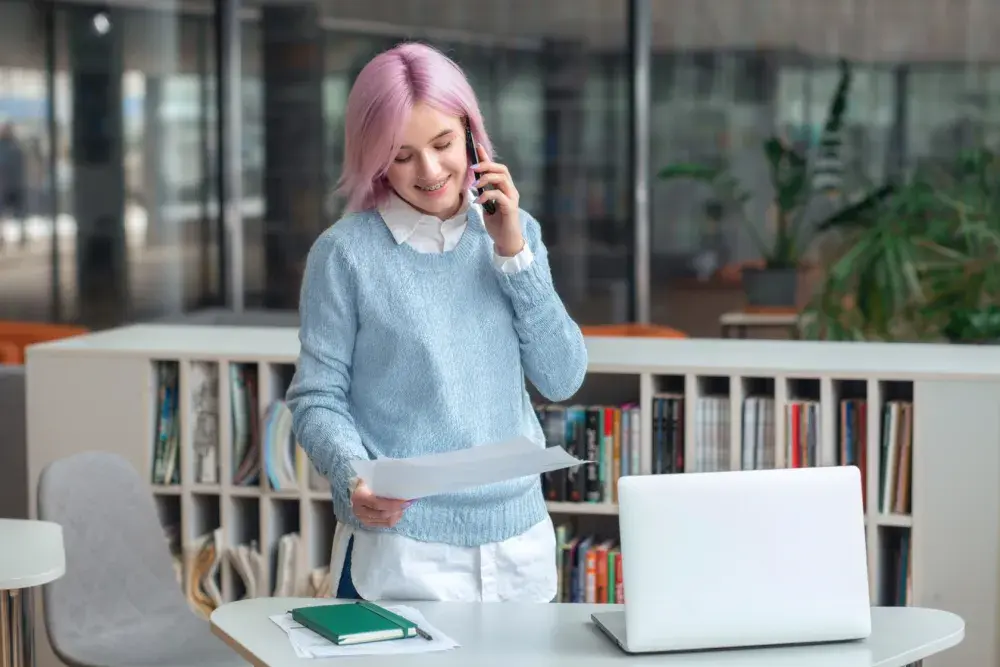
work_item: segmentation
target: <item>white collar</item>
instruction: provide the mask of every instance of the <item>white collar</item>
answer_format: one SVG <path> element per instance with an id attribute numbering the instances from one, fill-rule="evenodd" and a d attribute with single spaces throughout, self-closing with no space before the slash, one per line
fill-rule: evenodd
<path id="1" fill-rule="evenodd" d="M 479 205 L 474 203 L 473 190 L 469 189 L 463 193 L 462 204 L 456 214 L 447 220 L 441 220 L 437 217 L 420 212 L 400 197 L 394 192 L 390 192 L 389 196 L 383 204 L 378 207 L 378 211 L 398 244 L 405 243 L 421 224 L 446 225 L 456 225 L 464 223 L 471 206 L 478 210 Z"/>

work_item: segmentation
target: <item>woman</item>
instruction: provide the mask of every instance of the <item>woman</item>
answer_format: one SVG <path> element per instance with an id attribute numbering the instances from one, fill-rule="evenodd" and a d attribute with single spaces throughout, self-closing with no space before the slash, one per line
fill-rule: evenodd
<path id="1" fill-rule="evenodd" d="M 474 93 L 459 67 L 439 51 L 410 42 L 377 55 L 360 73 L 347 100 L 344 169 L 339 185 L 351 211 L 318 238 L 308 254 L 301 293 L 300 358 L 287 397 L 299 443 L 331 485 L 337 525 L 331 569 L 337 596 L 369 599 L 550 601 L 556 594 L 555 536 L 537 475 L 416 500 L 378 498 L 354 478 L 351 460 L 381 457 L 404 458 L 471 447 L 525 435 L 544 447 L 544 437 L 527 392 L 525 378 L 549 400 L 565 400 L 578 391 L 588 364 L 583 338 L 554 289 L 539 224 L 518 205 L 518 192 L 506 167 L 495 161 Z M 467 122 L 479 145 L 480 164 L 469 165 L 464 137 Z M 496 202 L 492 215 L 483 210 L 487 199 Z M 477 197 L 472 187 L 493 187 Z"/>

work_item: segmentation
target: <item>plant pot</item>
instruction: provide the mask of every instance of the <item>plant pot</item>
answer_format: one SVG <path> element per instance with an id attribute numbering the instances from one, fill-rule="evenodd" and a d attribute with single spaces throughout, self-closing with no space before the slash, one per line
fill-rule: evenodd
<path id="1" fill-rule="evenodd" d="M 796 304 L 798 281 L 798 268 L 753 268 L 747 267 L 742 270 L 742 283 L 748 306 L 753 307 L 784 308 L 794 308 Z"/>

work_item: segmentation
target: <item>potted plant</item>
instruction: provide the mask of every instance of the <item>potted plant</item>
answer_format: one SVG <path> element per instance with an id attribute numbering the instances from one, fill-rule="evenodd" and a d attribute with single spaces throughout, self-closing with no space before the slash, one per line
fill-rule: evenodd
<path id="1" fill-rule="evenodd" d="M 945 341 L 960 343 L 993 343 L 1000 339 L 1000 158 L 986 149 L 965 153 L 945 164 L 926 164 L 904 183 L 894 187 L 892 195 L 858 215 L 829 221 L 820 230 L 838 238 L 827 264 L 824 280 L 805 310 L 803 337 L 838 340 Z"/>
<path id="2" fill-rule="evenodd" d="M 721 209 L 735 211 L 740 221 L 745 224 L 761 257 L 761 266 L 742 268 L 743 289 L 749 306 L 795 307 L 799 270 L 810 240 L 810 228 L 820 222 L 839 219 L 871 205 L 886 194 L 882 190 L 851 200 L 840 192 L 842 171 L 840 155 L 841 135 L 852 78 L 851 68 L 847 60 L 840 60 L 840 80 L 829 107 L 818 148 L 812 161 L 797 148 L 777 136 L 766 137 L 762 144 L 774 193 L 767 226 L 757 220 L 749 220 L 744 207 L 750 196 L 727 167 L 686 163 L 668 165 L 657 172 L 660 180 L 691 179 L 709 184 L 713 193 L 706 205 L 706 215 L 710 218 Z M 822 197 L 833 203 L 830 214 L 817 219 L 815 208 L 809 205 Z"/>

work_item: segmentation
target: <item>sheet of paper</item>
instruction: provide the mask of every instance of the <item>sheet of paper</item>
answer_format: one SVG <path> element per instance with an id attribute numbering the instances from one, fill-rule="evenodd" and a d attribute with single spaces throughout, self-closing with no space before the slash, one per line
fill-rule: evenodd
<path id="1" fill-rule="evenodd" d="M 420 637 L 345 646 L 339 646 L 297 623 L 292 618 L 290 613 L 271 616 L 271 620 L 286 633 L 297 657 L 304 658 L 324 658 L 344 656 L 375 655 L 393 655 L 423 653 L 454 649 L 460 646 L 456 641 L 428 622 L 418 610 L 407 606 L 386 606 L 385 608 L 398 614 L 416 623 L 431 636 L 432 641 Z"/>
<path id="2" fill-rule="evenodd" d="M 518 437 L 510 440 L 454 451 L 404 459 L 383 458 L 375 460 L 360 460 L 351 462 L 355 472 L 377 496 L 404 499 L 416 499 L 437 494 L 460 491 L 473 487 L 580 465 L 587 462 L 576 458 L 560 447 L 543 448 L 526 437 Z"/>

